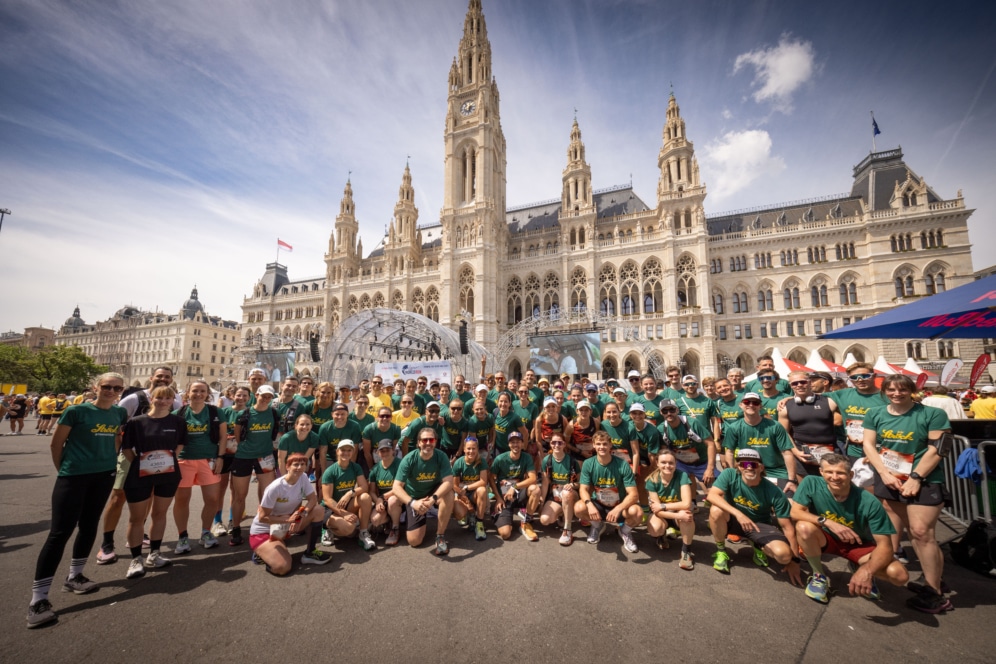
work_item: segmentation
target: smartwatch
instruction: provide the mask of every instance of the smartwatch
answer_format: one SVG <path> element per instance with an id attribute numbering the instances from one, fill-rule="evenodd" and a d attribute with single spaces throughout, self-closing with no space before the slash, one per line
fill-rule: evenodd
<path id="1" fill-rule="evenodd" d="M 817 521 L 820 526 L 822 526 L 826 523 L 827 519 L 826 516 L 819 516 Z"/>
<path id="2" fill-rule="evenodd" d="M 920 474 L 915 471 L 914 471 L 910 474 L 909 478 L 914 480 L 921 481 L 923 480 L 923 478 Z"/>

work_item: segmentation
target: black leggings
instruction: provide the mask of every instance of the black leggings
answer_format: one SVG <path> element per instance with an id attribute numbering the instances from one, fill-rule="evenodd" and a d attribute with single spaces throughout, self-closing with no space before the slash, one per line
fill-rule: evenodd
<path id="1" fill-rule="evenodd" d="M 51 530 L 39 554 L 36 566 L 35 580 L 45 579 L 54 576 L 63 556 L 65 547 L 74 530 L 78 531 L 73 547 L 72 559 L 84 559 L 89 556 L 95 541 L 102 513 L 115 481 L 115 471 L 106 471 L 98 473 L 57 477 L 52 494 Z"/>

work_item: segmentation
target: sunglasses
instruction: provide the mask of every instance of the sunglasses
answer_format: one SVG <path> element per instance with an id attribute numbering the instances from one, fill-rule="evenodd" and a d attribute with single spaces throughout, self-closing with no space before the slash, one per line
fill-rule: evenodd
<path id="1" fill-rule="evenodd" d="M 763 376 L 758 378 L 761 382 L 774 381 L 776 380 L 774 376 Z"/>
<path id="2" fill-rule="evenodd" d="M 631 382 L 636 382 L 640 380 L 640 379 L 636 377 L 634 377 L 627 379 Z"/>
<path id="3" fill-rule="evenodd" d="M 381 385 L 383 384 L 382 381 L 373 381 L 372 385 Z"/>
<path id="4" fill-rule="evenodd" d="M 698 383 L 691 382 L 689 383 L 684 383 L 683 386 L 686 387 L 693 387 L 698 385 Z"/>
<path id="5" fill-rule="evenodd" d="M 122 392 L 124 389 L 124 387 L 119 385 L 100 385 L 98 389 L 116 392 Z"/>
<path id="6" fill-rule="evenodd" d="M 404 405 L 413 405 L 414 402 L 412 401 L 401 401 L 401 404 Z"/>
<path id="7" fill-rule="evenodd" d="M 367 401 L 356 401 L 357 405 L 369 405 L 369 402 Z"/>
<path id="8" fill-rule="evenodd" d="M 866 373 L 864 374 L 860 374 L 850 375 L 849 378 L 853 380 L 865 380 L 873 378 L 873 374 Z"/>
<path id="9" fill-rule="evenodd" d="M 743 400 L 745 401 L 741 401 L 742 405 L 751 406 L 760 406 L 762 402 L 755 400 Z"/>
<path id="10" fill-rule="evenodd" d="M 553 440 L 555 441 L 551 441 L 550 445 L 553 446 L 564 446 L 566 442 L 558 440 Z"/>
<path id="11" fill-rule="evenodd" d="M 794 387 L 808 385 L 810 381 L 808 380 L 802 380 L 800 381 L 796 381 L 790 382 L 790 386 Z"/>
<path id="12" fill-rule="evenodd" d="M 737 463 L 741 468 L 746 469 L 754 469 L 758 468 L 760 464 L 754 461 L 742 461 Z"/>
<path id="13" fill-rule="evenodd" d="M 424 437 L 420 439 L 420 442 L 435 442 L 437 439 L 434 437 Z"/>
<path id="14" fill-rule="evenodd" d="M 678 409 L 673 407 L 670 407 L 666 408 L 662 408 L 660 412 L 665 414 L 670 413 L 677 413 Z M 640 411 L 635 411 L 638 412 Z"/>
<path id="15" fill-rule="evenodd" d="M 378 417 L 381 418 L 391 418 L 392 416 L 392 414 L 379 414 Z"/>

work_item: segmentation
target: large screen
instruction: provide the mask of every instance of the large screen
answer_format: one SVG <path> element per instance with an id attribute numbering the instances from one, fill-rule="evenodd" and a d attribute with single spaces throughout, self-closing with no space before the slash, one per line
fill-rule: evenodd
<path id="1" fill-rule="evenodd" d="M 564 374 L 575 375 L 601 372 L 600 334 L 596 331 L 587 333 L 565 334 L 529 337 L 530 355 L 529 368 L 539 375 L 559 375 Z"/>
<path id="2" fill-rule="evenodd" d="M 284 378 L 294 373 L 295 365 L 295 353 L 292 351 L 265 351 L 257 353 L 255 366 L 262 369 L 266 372 L 267 382 L 274 383 L 278 383 L 282 382 Z"/>

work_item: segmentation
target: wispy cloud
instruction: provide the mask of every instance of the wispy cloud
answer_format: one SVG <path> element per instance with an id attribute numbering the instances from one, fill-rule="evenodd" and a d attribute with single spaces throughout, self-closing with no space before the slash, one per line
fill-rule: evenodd
<path id="1" fill-rule="evenodd" d="M 709 189 L 710 198 L 721 202 L 730 200 L 734 195 L 750 186 L 756 181 L 777 175 L 785 169 L 785 163 L 782 157 L 772 154 L 772 140 L 767 131 L 761 130 L 730 131 L 705 146 L 702 159 L 702 170 Z"/>
<path id="2" fill-rule="evenodd" d="M 752 98 L 759 103 L 772 102 L 778 110 L 787 113 L 792 111 L 792 97 L 796 90 L 812 78 L 816 70 L 814 48 L 810 42 L 792 38 L 788 33 L 781 36 L 777 46 L 765 47 L 737 55 L 733 69 L 734 74 L 749 66 L 754 72 Z"/>

